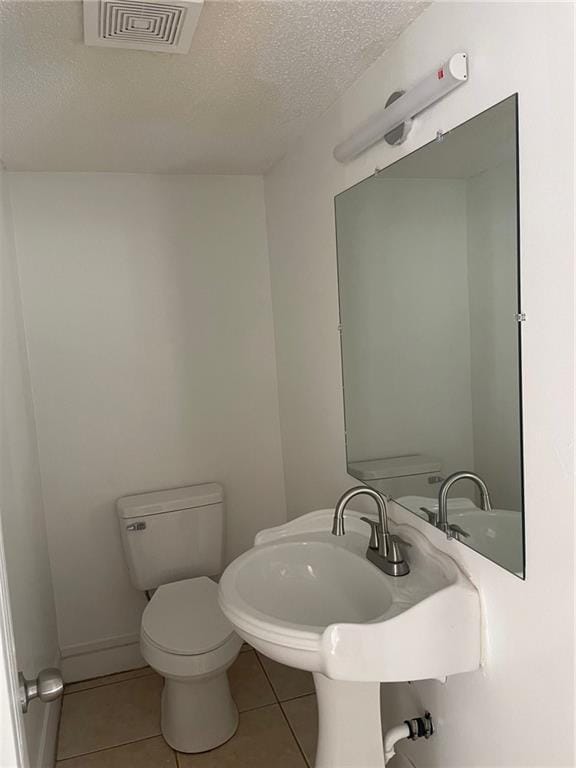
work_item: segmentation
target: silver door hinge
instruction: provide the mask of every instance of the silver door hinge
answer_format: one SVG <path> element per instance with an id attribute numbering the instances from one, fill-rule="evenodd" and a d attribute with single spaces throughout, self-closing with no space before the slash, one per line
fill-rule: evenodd
<path id="1" fill-rule="evenodd" d="M 517 313 L 515 314 L 515 318 L 517 322 L 525 322 L 526 320 L 526 314 L 522 312 L 523 313 Z"/>

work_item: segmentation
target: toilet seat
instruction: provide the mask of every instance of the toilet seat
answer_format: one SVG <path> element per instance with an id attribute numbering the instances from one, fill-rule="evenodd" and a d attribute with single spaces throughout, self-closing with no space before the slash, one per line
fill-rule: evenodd
<path id="1" fill-rule="evenodd" d="M 159 587 L 145 609 L 142 617 L 140 641 L 142 655 L 149 665 L 163 676 L 175 679 L 206 677 L 227 668 L 235 659 L 243 643 L 221 611 L 217 599 L 217 585 L 207 577 L 198 577 L 168 584 Z"/>
<path id="2" fill-rule="evenodd" d="M 144 610 L 141 627 L 142 633 L 150 643 L 160 650 L 173 655 L 191 656 L 209 653 L 223 645 L 235 634 L 233 628 L 220 609 L 217 599 L 217 584 L 207 577 L 199 577 L 166 584 L 159 587 Z"/>

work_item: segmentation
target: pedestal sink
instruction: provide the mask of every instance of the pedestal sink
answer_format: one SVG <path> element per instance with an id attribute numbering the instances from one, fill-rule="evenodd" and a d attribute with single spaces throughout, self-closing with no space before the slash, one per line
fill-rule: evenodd
<path id="1" fill-rule="evenodd" d="M 335 538 L 330 532 L 334 510 L 320 510 L 303 516 L 280 527 L 263 531 L 256 536 L 255 547 L 235 560 L 222 575 L 219 591 L 220 606 L 240 636 L 262 653 L 279 662 L 313 672 L 318 701 L 319 729 L 315 768 L 381 768 L 385 765 L 380 716 L 379 683 L 435 678 L 475 670 L 480 664 L 481 629 L 479 596 L 475 588 L 452 559 L 432 547 L 426 538 L 409 525 L 394 526 L 394 531 L 412 546 L 408 551 L 411 572 L 403 577 L 386 576 L 365 558 L 369 529 L 357 512 L 347 510 L 347 535 Z"/>

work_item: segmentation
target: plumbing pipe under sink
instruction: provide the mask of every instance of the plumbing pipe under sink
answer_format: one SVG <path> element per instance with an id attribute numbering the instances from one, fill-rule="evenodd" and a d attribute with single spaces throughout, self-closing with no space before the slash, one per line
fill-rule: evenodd
<path id="1" fill-rule="evenodd" d="M 410 730 L 406 722 L 399 725 L 397 725 L 388 730 L 385 735 L 384 740 L 385 760 L 386 764 L 396 754 L 395 749 L 395 744 L 399 741 L 410 737 Z"/>
<path id="2" fill-rule="evenodd" d="M 434 734 L 434 727 L 432 717 L 428 711 L 422 716 L 413 718 L 391 728 L 385 733 L 384 738 L 385 765 L 396 755 L 395 746 L 398 741 L 408 738 L 414 740 L 421 738 L 429 739 Z"/>

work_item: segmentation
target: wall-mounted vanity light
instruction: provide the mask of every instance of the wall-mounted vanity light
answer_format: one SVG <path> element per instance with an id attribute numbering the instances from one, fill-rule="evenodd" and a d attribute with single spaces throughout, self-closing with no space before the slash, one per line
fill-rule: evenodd
<path id="1" fill-rule="evenodd" d="M 455 88 L 468 80 L 468 58 L 466 53 L 461 52 L 455 54 L 437 69 L 408 91 L 396 91 L 389 98 L 384 109 L 374 114 L 347 139 L 336 146 L 333 153 L 336 160 L 344 163 L 350 161 L 383 138 L 391 145 L 401 144 L 406 138 L 409 131 L 412 119 Z"/>

